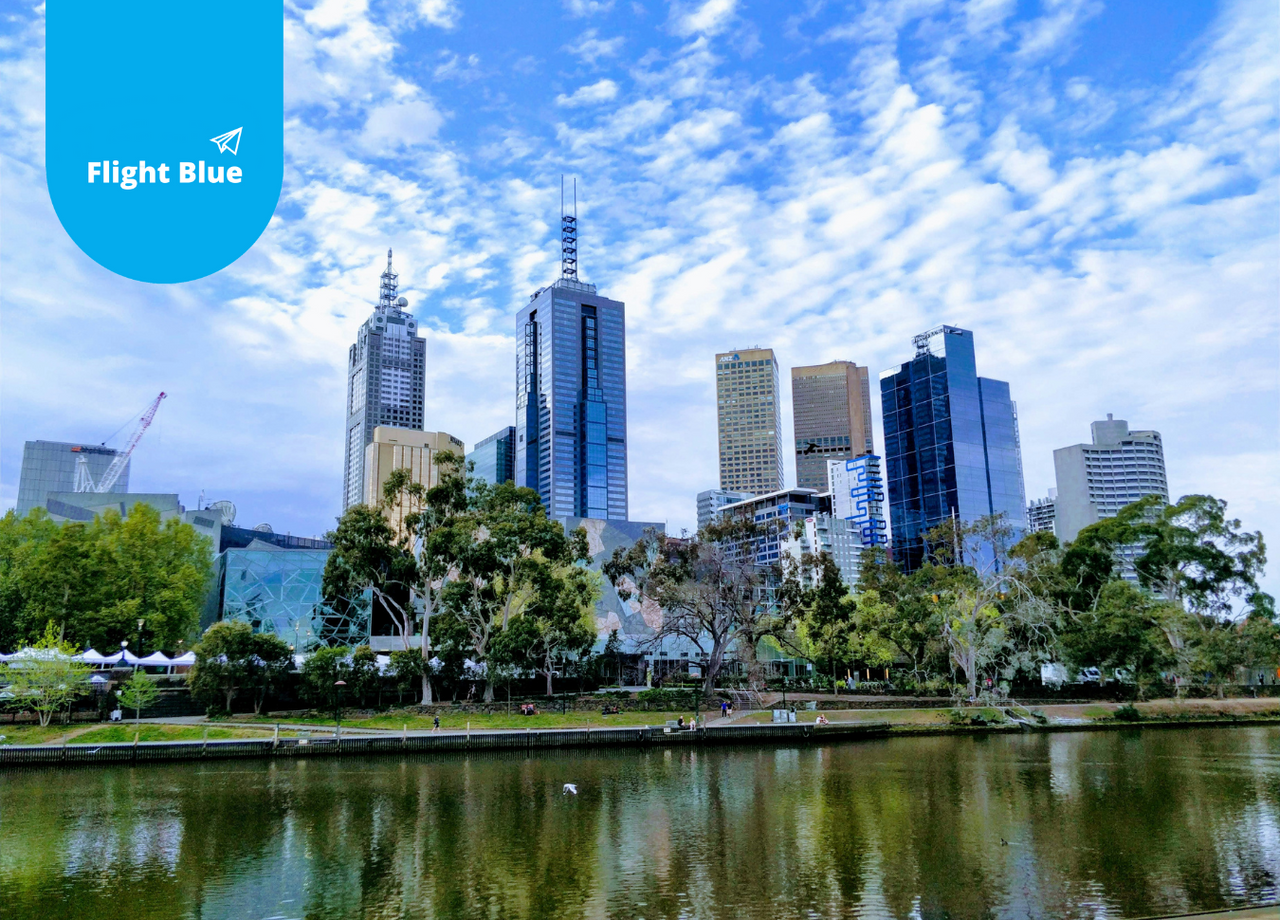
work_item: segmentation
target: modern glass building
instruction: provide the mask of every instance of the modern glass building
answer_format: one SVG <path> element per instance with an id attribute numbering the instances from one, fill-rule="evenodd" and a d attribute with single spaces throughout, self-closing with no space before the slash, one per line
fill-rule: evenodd
<path id="1" fill-rule="evenodd" d="M 919 567 L 925 554 L 924 537 L 927 531 L 953 516 L 969 523 L 985 515 L 1002 514 L 1017 531 L 1026 530 L 1026 509 L 1016 412 L 1007 382 L 977 376 L 973 332 L 945 325 L 914 337 L 915 358 L 880 375 L 893 557 L 906 572 Z"/>
<path id="2" fill-rule="evenodd" d="M 713 489 L 699 492 L 696 499 L 697 505 L 697 526 L 700 531 L 719 516 L 720 510 L 727 506 L 753 497 L 752 493 L 741 492 L 723 489 Z"/>
<path id="3" fill-rule="evenodd" d="M 369 605 L 363 601 L 342 615 L 324 606 L 321 580 L 331 547 L 326 541 L 234 527 L 223 527 L 221 550 L 215 561 L 215 585 L 208 620 L 247 621 L 256 632 L 275 634 L 301 653 L 319 645 L 348 646 L 369 641 Z"/>
<path id="4" fill-rule="evenodd" d="M 835 516 L 849 522 L 853 531 L 857 534 L 861 546 L 881 546 L 889 543 L 883 505 L 885 497 L 881 472 L 881 458 L 873 454 L 867 454 L 855 459 L 828 461 L 832 511 Z"/>
<path id="5" fill-rule="evenodd" d="M 364 466 L 367 446 L 373 441 L 373 430 L 378 425 L 423 431 L 425 372 L 425 340 L 418 334 L 416 319 L 404 310 L 409 301 L 397 296 L 398 276 L 391 268 L 391 253 L 388 249 L 388 265 L 381 277 L 380 298 L 375 311 L 360 328 L 356 342 L 349 348 L 343 510 L 362 501 L 366 479 Z"/>
<path id="6" fill-rule="evenodd" d="M 508 426 L 477 443 L 472 452 L 467 455 L 467 460 L 475 464 L 472 475 L 491 484 L 501 484 L 515 479 L 514 468 L 516 430 L 514 426 Z"/>
<path id="7" fill-rule="evenodd" d="M 779 367 L 773 351 L 767 348 L 754 348 L 716 354 L 716 371 L 720 476 L 720 489 L 758 495 L 776 492 L 783 489 L 783 462 L 781 432 Z"/>
<path id="8" fill-rule="evenodd" d="M 823 365 L 791 368 L 791 380 L 797 487 L 826 491 L 830 486 L 828 478 L 828 461 L 849 459 L 874 452 L 870 387 L 868 369 L 847 361 L 833 361 Z"/>
<path id="9" fill-rule="evenodd" d="M 38 440 L 25 442 L 15 511 L 20 518 L 36 507 L 45 507 L 50 493 L 75 492 L 77 465 L 83 457 L 94 481 L 99 481 L 118 455 L 118 451 L 104 446 Z M 126 462 L 120 475 L 108 493 L 127 493 L 131 460 Z"/>
<path id="10" fill-rule="evenodd" d="M 566 276 L 535 292 L 517 317 L 517 423 L 515 427 L 514 482 L 538 492 L 551 517 L 581 517 L 612 520 L 628 519 L 627 428 L 624 304 L 599 295 L 595 286 Z"/>

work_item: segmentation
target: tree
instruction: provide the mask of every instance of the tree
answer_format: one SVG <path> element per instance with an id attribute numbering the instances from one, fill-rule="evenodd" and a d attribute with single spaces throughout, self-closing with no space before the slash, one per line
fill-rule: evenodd
<path id="1" fill-rule="evenodd" d="M 497 486 L 475 482 L 475 496 L 467 513 L 457 515 L 432 535 L 435 555 L 452 561 L 453 577 L 442 587 L 440 605 L 464 628 L 471 659 L 482 666 L 488 660 L 491 641 L 538 600 L 538 592 L 546 586 L 545 572 L 558 566 L 566 566 L 589 559 L 585 530 L 579 529 L 569 536 L 560 522 L 548 518 L 536 492 L 508 482 Z M 493 701 L 493 681 L 485 680 L 484 701 Z"/>
<path id="2" fill-rule="evenodd" d="M 688 541 L 674 541 L 650 529 L 632 546 L 618 548 L 603 569 L 624 601 L 638 595 L 643 603 L 653 603 L 663 611 L 662 623 L 650 641 L 653 645 L 666 638 L 682 638 L 699 649 L 706 666 L 703 681 L 704 694 L 712 694 L 729 649 L 734 646 L 753 672 L 756 646 L 764 637 L 780 633 L 786 622 L 768 588 L 781 581 L 778 568 L 757 565 L 755 546 L 766 534 L 764 529 L 748 521 L 731 520 L 712 524 Z"/>
<path id="3" fill-rule="evenodd" d="M 87 681 L 91 668 L 72 659 L 78 651 L 77 647 L 63 640 L 50 620 L 42 636 L 34 645 L 30 654 L 10 663 L 8 672 L 9 692 L 13 694 L 11 705 L 23 709 L 30 708 L 36 712 L 41 726 L 47 727 L 54 714 L 69 706 L 77 698 L 87 692 Z"/>
<path id="4" fill-rule="evenodd" d="M 594 607 L 600 596 L 599 575 L 577 565 L 559 565 L 534 568 L 530 575 L 533 590 L 531 603 L 510 621 L 507 629 L 496 637 L 489 661 L 496 665 L 523 666 L 545 676 L 547 697 L 553 696 L 553 676 L 559 664 L 588 653 L 596 638 Z"/>
<path id="5" fill-rule="evenodd" d="M 378 690 L 381 682 L 381 676 L 378 670 L 376 654 L 369 645 L 360 645 L 351 652 L 348 682 L 348 693 L 353 694 L 359 701 L 362 707 L 366 705 L 367 697 Z"/>
<path id="6" fill-rule="evenodd" d="M 781 605 L 790 611 L 796 623 L 797 634 L 808 657 L 824 660 L 834 688 L 837 679 L 836 664 L 850 659 L 853 654 L 857 605 L 844 582 L 842 574 L 829 553 L 822 553 L 817 556 L 806 554 L 797 561 L 791 560 L 787 566 L 783 584 L 779 591 Z"/>
<path id="7" fill-rule="evenodd" d="M 621 667 L 622 645 L 617 629 L 612 629 L 607 638 L 602 653 L 602 657 L 612 668 L 615 681 L 621 686 Z"/>
<path id="8" fill-rule="evenodd" d="M 159 698 L 160 692 L 154 681 L 141 671 L 135 671 L 130 678 L 117 690 L 116 695 L 121 705 L 135 710 L 135 725 L 140 719 L 140 712 L 142 708 L 147 708 Z"/>
<path id="9" fill-rule="evenodd" d="M 353 672 L 350 648 L 318 648 L 303 664 L 301 678 L 303 697 L 318 711 L 331 713 L 339 723 L 341 711 L 351 689 Z"/>
<path id="10" fill-rule="evenodd" d="M 262 707 L 269 693 L 280 686 L 294 666 L 293 651 L 289 645 L 276 635 L 267 633 L 258 633 L 253 635 L 251 643 L 252 654 L 246 676 L 246 686 L 252 689 L 255 715 L 261 714 Z"/>
<path id="11" fill-rule="evenodd" d="M 414 590 L 419 581 L 418 566 L 407 535 L 393 530 L 382 507 L 359 504 L 349 507 L 343 514 L 336 529 L 326 536 L 335 545 L 327 559 L 322 581 L 322 589 L 326 604 L 337 609 L 361 605 L 366 594 L 371 596 L 374 608 L 387 614 L 395 626 L 405 649 L 411 648 L 417 618 L 414 606 Z M 393 471 L 399 483 L 406 470 Z"/>
<path id="12" fill-rule="evenodd" d="M 54 524 L 42 509 L 34 509 L 23 519 L 10 512 L 0 519 L 0 632 L 7 644 L 18 645 L 36 639 L 48 619 L 60 623 L 68 642 L 107 649 L 138 638 L 138 619 L 144 620 L 142 646 L 171 649 L 194 634 L 212 574 L 211 544 L 192 527 L 173 517 L 162 522 L 158 511 L 142 502 L 131 507 L 127 519 L 110 510 L 89 523 Z"/>
<path id="13" fill-rule="evenodd" d="M 260 646 L 249 624 L 241 621 L 222 621 L 211 626 L 192 650 L 197 660 L 188 673 L 187 679 L 194 697 L 204 700 L 211 710 L 219 709 L 230 714 L 233 701 L 240 690 L 252 684 L 256 657 Z"/>
<path id="14" fill-rule="evenodd" d="M 1162 672 L 1176 664 L 1164 629 L 1170 605 L 1150 595 L 1128 581 L 1117 579 L 1106 584 L 1099 593 L 1096 603 L 1086 611 L 1067 614 L 1060 635 L 1060 643 L 1066 662 L 1074 668 L 1096 667 L 1105 673 L 1113 674 L 1122 669 L 1130 672 L 1139 698 L 1147 696 L 1160 681 Z"/>

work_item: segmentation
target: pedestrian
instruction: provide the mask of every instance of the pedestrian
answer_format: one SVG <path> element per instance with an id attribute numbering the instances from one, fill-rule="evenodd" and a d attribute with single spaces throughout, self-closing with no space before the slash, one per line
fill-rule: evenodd
<path id="1" fill-rule="evenodd" d="M 440 719 L 438 714 L 434 716 L 433 723 L 433 731 L 438 731 L 440 727 Z"/>
<path id="2" fill-rule="evenodd" d="M 727 716 L 728 703 L 726 701 L 722 701 L 721 706 L 722 714 L 722 718 Z"/>

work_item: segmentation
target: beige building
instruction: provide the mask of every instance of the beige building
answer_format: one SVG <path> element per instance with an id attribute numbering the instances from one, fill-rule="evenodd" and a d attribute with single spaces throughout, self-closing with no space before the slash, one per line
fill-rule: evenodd
<path id="1" fill-rule="evenodd" d="M 757 495 L 778 491 L 783 487 L 783 465 L 779 401 L 780 382 L 778 365 L 772 349 L 756 348 L 718 354 L 716 360 L 720 471 L 720 488 Z"/>
<path id="2" fill-rule="evenodd" d="M 371 443 L 365 447 L 363 502 L 371 506 L 381 501 L 383 486 L 393 470 L 406 468 L 410 470 L 413 481 L 431 487 L 439 482 L 439 470 L 435 463 L 435 454 L 448 449 L 462 458 L 465 454 L 465 445 L 460 439 L 443 432 L 422 431 L 388 426 L 376 426 L 373 430 Z M 387 510 L 388 516 L 394 527 L 400 527 L 404 515 L 412 511 L 402 503 Z"/>
<path id="3" fill-rule="evenodd" d="M 836 360 L 822 365 L 791 368 L 791 376 L 797 479 L 797 488 L 810 488 L 822 493 L 829 490 L 827 461 L 851 459 L 874 452 L 870 385 L 868 369 L 853 362 Z"/>

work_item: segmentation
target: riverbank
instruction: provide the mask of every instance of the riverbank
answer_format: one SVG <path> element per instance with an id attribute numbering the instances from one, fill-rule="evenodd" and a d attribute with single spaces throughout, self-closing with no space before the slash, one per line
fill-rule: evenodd
<path id="1" fill-rule="evenodd" d="M 481 751 L 527 752 L 535 749 L 773 744 L 777 746 L 912 735 L 981 734 L 1280 724 L 1280 700 L 1157 701 L 1136 706 L 1137 719 L 1114 703 L 999 709 L 850 710 L 839 712 L 799 712 L 796 722 L 772 722 L 772 712 L 738 713 L 734 719 L 718 719 L 692 731 L 679 729 L 674 720 L 627 726 L 626 719 L 605 726 L 501 728 L 424 727 L 401 712 L 399 730 L 380 727 L 390 714 L 344 724 L 341 734 L 330 725 L 301 722 L 277 723 L 272 726 L 186 722 L 180 725 L 158 724 L 101 726 L 58 744 L 0 745 L 0 767 L 202 760 L 206 759 L 394 755 Z M 815 722 L 819 714 L 827 718 L 827 725 Z"/>

